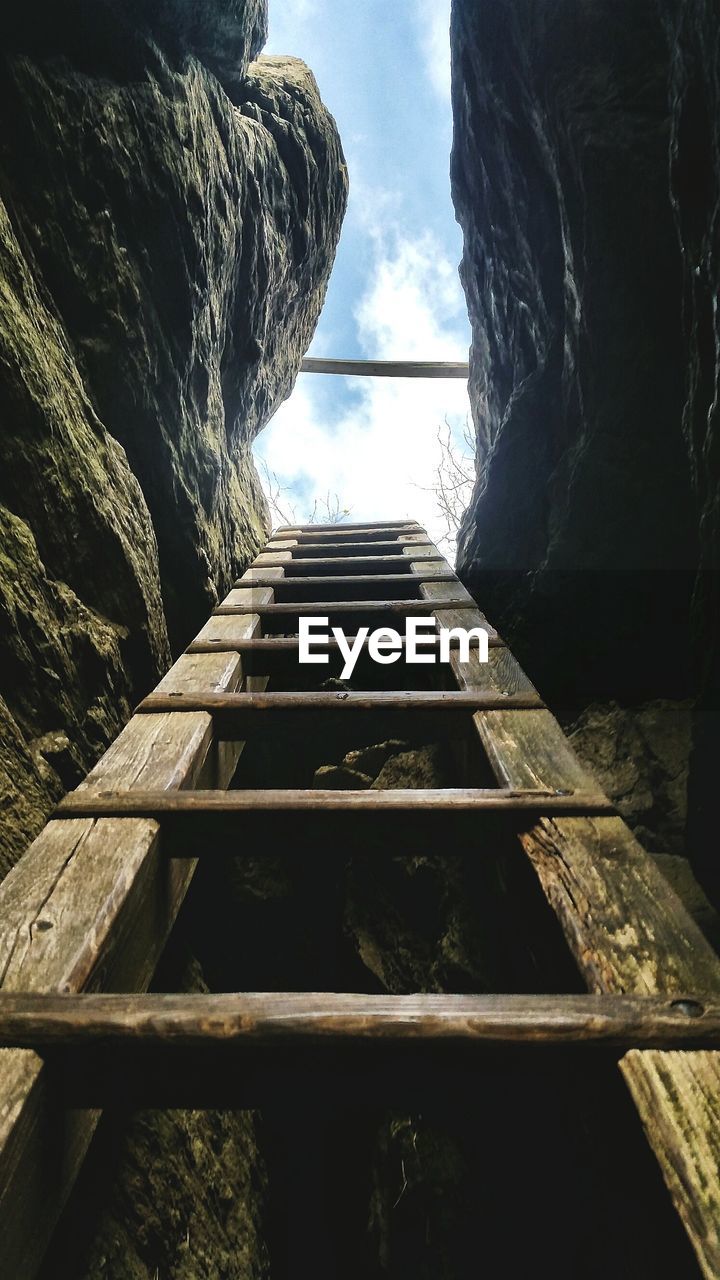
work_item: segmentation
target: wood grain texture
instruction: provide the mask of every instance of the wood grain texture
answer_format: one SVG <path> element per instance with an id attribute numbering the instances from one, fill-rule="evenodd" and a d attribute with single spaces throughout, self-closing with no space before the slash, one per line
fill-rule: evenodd
<path id="1" fill-rule="evenodd" d="M 720 1273 L 720 1052 L 658 1050 L 631 1051 L 620 1061 L 620 1067 L 681 1218 L 695 1249 L 702 1273 L 709 1280 L 716 1280 Z"/>
<path id="2" fill-rule="evenodd" d="M 403 555 L 408 558 L 414 561 L 433 560 L 441 560 L 446 566 L 447 563 L 437 547 L 433 544 L 423 539 L 416 542 L 408 537 L 403 546 Z"/>
<path id="3" fill-rule="evenodd" d="M 425 600 L 402 599 L 356 600 L 335 601 L 322 599 L 310 602 L 278 603 L 258 604 L 254 601 L 238 599 L 242 594 L 250 594 L 234 590 L 227 599 L 231 603 L 219 605 L 212 616 L 235 616 L 246 611 L 255 611 L 261 618 L 279 615 L 286 615 L 291 617 L 356 614 L 368 615 L 372 626 L 375 614 L 397 614 L 400 621 L 404 616 L 433 616 Z M 463 600 L 455 600 L 452 607 L 462 608 Z"/>
<path id="4" fill-rule="evenodd" d="M 214 628 L 210 627 L 211 638 L 195 641 L 188 647 L 187 654 L 200 653 L 217 653 L 230 652 L 248 655 L 264 655 L 299 654 L 299 638 L 292 636 L 272 636 L 249 640 L 242 639 L 234 628 L 218 628 L 227 634 L 213 637 Z M 339 642 L 331 635 L 327 640 L 315 641 L 313 645 L 314 652 L 335 652 L 339 650 Z M 423 652 L 436 652 L 439 661 L 439 640 L 430 636 L 423 644 Z M 488 635 L 488 648 L 505 648 L 505 642 L 498 635 Z M 459 637 L 450 637 L 451 653 L 459 648 Z M 527 690 L 532 691 L 531 682 L 525 681 Z M 367 640 L 362 643 L 361 649 L 366 650 L 368 646 Z M 402 650 L 406 648 L 404 637 L 401 636 Z M 356 636 L 347 636 L 347 640 L 354 642 Z M 400 657 L 399 666 L 404 660 Z M 523 691 L 519 686 L 516 691 Z"/>
<path id="5" fill-rule="evenodd" d="M 562 925 L 571 950 L 590 990 L 598 992 L 678 992 L 690 985 L 705 992 L 720 990 L 720 960 L 659 870 L 619 817 L 543 819 L 519 838 Z"/>
<path id="6" fill-rule="evenodd" d="M 563 794 L 484 788 L 361 790 L 327 790 L 313 788 L 308 790 L 292 789 L 237 790 L 229 791 L 205 790 L 171 794 L 161 791 L 140 792 L 117 790 L 91 794 L 78 790 L 67 795 L 56 808 L 56 817 L 69 819 L 108 817 L 151 817 L 163 822 L 170 817 L 194 827 L 196 836 L 202 832 L 215 837 L 212 818 L 235 818 L 241 821 L 251 813 L 292 812 L 310 814 L 323 812 L 379 815 L 390 812 L 459 813 L 507 813 L 525 821 L 533 820 L 537 814 L 613 812 L 613 806 L 601 792 Z"/>
<path id="7" fill-rule="evenodd" d="M 301 546 L 305 542 L 325 542 L 366 541 L 372 543 L 386 539 L 393 541 L 420 535 L 427 539 L 427 531 L 420 525 L 406 526 L 347 526 L 339 524 L 327 530 L 321 529 L 318 525 L 285 533 L 281 537 L 296 539 Z"/>
<path id="8" fill-rule="evenodd" d="M 150 695 L 136 708 L 139 715 L 208 713 L 213 719 L 214 732 L 219 740 L 240 739 L 254 732 L 300 723 L 302 717 L 363 717 L 366 721 L 378 717 L 378 726 L 386 731 L 392 720 L 400 725 L 427 726 L 436 731 L 461 731 L 479 708 L 498 709 L 506 707 L 521 711 L 543 705 L 535 693 L 487 693 L 480 691 L 432 692 L 416 691 L 274 693 L 211 693 L 199 695 L 178 691 Z"/>
<path id="9" fill-rule="evenodd" d="M 411 559 L 411 572 L 426 581 L 430 580 L 455 582 L 460 587 L 459 581 L 446 560 L 439 558 L 423 558 L 419 560 Z"/>
<path id="10" fill-rule="evenodd" d="M 284 566 L 280 565 L 275 567 L 257 568 L 248 568 L 234 585 L 237 589 L 255 585 L 262 585 L 272 586 L 275 582 L 284 580 L 285 574 Z"/>
<path id="11" fill-rule="evenodd" d="M 296 576 L 289 573 L 283 574 L 281 570 L 269 571 L 283 576 L 273 578 L 258 574 L 251 579 L 255 586 L 270 586 L 276 589 L 280 585 L 284 590 L 300 585 L 305 589 L 320 588 L 319 593 L 329 586 L 356 587 L 362 585 L 369 585 L 374 587 L 397 586 L 399 579 L 412 579 L 410 585 L 420 587 L 413 579 L 417 576 L 422 579 L 422 575 L 370 574 L 308 576 Z M 432 575 L 443 580 L 454 581 L 454 575 L 450 572 Z M 247 582 L 243 580 L 242 585 L 247 586 Z"/>
<path id="12" fill-rule="evenodd" d="M 268 543 L 266 549 L 267 553 L 292 549 L 293 558 L 307 557 L 309 553 L 315 553 L 319 555 L 338 556 L 369 554 L 403 555 L 404 538 L 396 537 L 391 538 L 366 540 L 343 539 L 311 540 L 307 538 L 300 540 L 286 540 Z"/>
<path id="13" fill-rule="evenodd" d="M 279 529 L 263 552 L 215 615 L 81 787 L 0 888 L 0 1044 L 33 1046 L 0 1053 L 0 1274 L 24 1279 L 34 1274 L 54 1221 L 79 1167 L 97 1117 L 90 1110 L 60 1115 L 44 1064 L 33 1049 L 72 1055 L 80 1042 L 89 1056 L 75 1062 L 79 1091 L 72 1105 L 93 1105 L 85 1086 L 121 1089 L 124 1069 L 143 1085 L 137 1053 L 151 1050 L 157 1104 L 169 1079 L 164 1050 L 193 1052 L 191 1089 L 207 1083 L 207 1046 L 279 1046 L 287 1068 L 287 1048 L 314 1044 L 507 1047 L 569 1045 L 627 1049 L 620 1066 L 706 1276 L 720 1276 L 720 1054 L 707 1048 L 720 1038 L 720 961 L 623 821 L 605 812 L 605 801 L 531 683 L 420 526 L 400 523 L 346 529 Z M 420 813 L 424 816 L 509 808 L 522 817 L 520 839 L 592 994 L 586 997 L 466 997 L 258 996 L 135 998 L 76 994 L 145 989 L 194 869 L 193 859 L 166 857 L 168 833 L 199 821 L 233 821 L 256 812 Z M 340 579 L 420 577 L 417 611 L 432 613 L 442 627 L 484 627 L 492 637 L 488 664 L 451 657 L 454 693 L 266 695 L 266 678 L 242 672 L 243 646 L 259 639 L 260 622 L 300 608 L 274 605 L 273 589 L 288 573 L 303 579 L 306 588 Z M 199 794 L 228 784 L 249 722 L 265 724 L 267 716 L 388 712 L 471 717 L 499 785 L 513 792 L 244 792 Z M 390 603 L 407 615 L 414 602 L 387 600 L 310 604 L 312 612 L 378 612 Z M 225 1101 L 237 1106 L 238 1073 L 227 1072 Z M 404 1088 L 410 1059 L 402 1058 L 397 1079 Z M 265 652 L 288 653 L 288 640 L 276 641 Z M 571 817 L 572 804 L 603 810 Z"/>
<path id="14" fill-rule="evenodd" d="M 469 366 L 467 362 L 374 361 L 366 360 L 341 360 L 305 357 L 301 366 L 301 372 L 308 373 L 354 376 L 395 377 L 404 378 L 461 379 L 467 381 L 469 374 Z"/>
<path id="15" fill-rule="evenodd" d="M 689 987 L 707 994 L 720 992 L 720 960 L 654 863 L 619 817 L 540 819 L 519 838 L 560 921 L 571 950 L 591 992 L 678 993 Z M 704 1274 L 714 1280 L 720 1273 L 720 1053 L 694 1053 L 635 1050 L 619 1063 L 675 1204 L 687 1230 Z M 499 785 L 514 787 L 593 788 L 593 778 L 579 762 L 556 720 L 547 709 L 517 713 L 480 712 L 473 719 Z M 453 656 L 451 662 L 458 687 L 486 690 L 533 687 L 509 651 L 491 651 L 489 664 L 460 665 Z M 442 583 L 433 592 L 435 600 L 451 589 Z"/>
<path id="16" fill-rule="evenodd" d="M 0 1046 L 15 1045 L 37 1049 L 104 1042 L 108 1046 L 148 1044 L 203 1049 L 216 1042 L 232 1045 L 290 1043 L 296 1040 L 455 1039 L 491 1044 L 641 1045 L 720 1043 L 720 1003 L 706 1000 L 564 995 L 476 995 L 418 994 L 404 996 L 324 993 L 113 995 L 0 995 Z"/>
<path id="17" fill-rule="evenodd" d="M 120 820 L 104 819 L 95 822 L 51 821 L 0 887 L 0 966 L 5 991 L 75 991 L 82 988 L 140 990 L 147 986 L 191 877 L 195 864 L 185 861 L 170 862 L 159 855 L 157 823 L 147 819 Z M 62 1114 L 40 1058 L 27 1051 L 7 1051 L 0 1056 L 0 1274 L 22 1280 L 35 1274 L 54 1224 L 73 1183 L 97 1122 L 93 1111 Z M 228 784 L 240 749 L 229 744 L 213 746 L 211 717 L 209 715 L 133 717 L 82 785 L 88 792 L 117 786 L 167 789 Z M 238 655 L 182 656 L 165 679 L 185 692 L 236 688 L 243 673 Z M 246 636 L 257 634 L 259 619 L 248 617 Z"/>
<path id="18" fill-rule="evenodd" d="M 263 553 L 254 560 L 251 568 L 278 567 L 288 569 L 295 575 L 304 573 L 315 574 L 325 569 L 333 573 L 341 572 L 348 573 L 371 571 L 377 566 L 384 572 L 411 573 L 411 567 L 406 557 L 391 555 L 359 554 L 352 556 L 321 556 L 313 557 L 293 556 L 287 552 L 277 556 Z"/>
<path id="19" fill-rule="evenodd" d="M 276 552 L 272 552 L 262 551 L 255 559 L 250 567 L 253 568 L 266 566 L 271 567 L 281 566 L 293 559 L 292 555 L 290 551 Z"/>
<path id="20" fill-rule="evenodd" d="M 315 531 L 332 532 L 338 529 L 345 531 L 351 531 L 357 528 L 364 531 L 373 530 L 404 531 L 411 533 L 421 531 L 422 527 L 415 521 L 410 520 L 398 521 L 368 521 L 353 523 L 343 521 L 340 526 L 336 523 L 324 524 L 320 523 L 306 525 L 278 526 L 272 533 L 272 538 L 287 536 L 293 537 L 300 533 L 305 533 Z"/>

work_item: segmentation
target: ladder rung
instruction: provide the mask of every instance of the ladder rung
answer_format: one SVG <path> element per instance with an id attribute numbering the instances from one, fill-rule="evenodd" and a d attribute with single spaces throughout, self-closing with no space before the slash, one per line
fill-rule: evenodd
<path id="1" fill-rule="evenodd" d="M 399 614 L 431 616 L 436 609 L 473 609 L 477 607 L 472 600 L 460 598 L 439 601 L 427 600 L 374 600 L 328 601 L 281 603 L 258 605 L 249 604 L 240 606 L 220 605 L 213 612 L 213 616 L 231 616 L 253 614 L 268 616 L 287 614 L 298 616 L 314 616 L 322 614 Z M 251 590 L 253 584 L 244 584 Z"/>
<path id="2" fill-rule="evenodd" d="M 69 1107 L 227 1107 L 238 1109 L 274 1104 L 279 1096 L 301 1106 L 311 1097 L 326 1106 L 354 1102 L 405 1107 L 457 1095 L 459 1082 L 472 1091 L 485 1062 L 490 1069 L 556 1070 L 555 1052 L 605 1053 L 613 1060 L 632 1048 L 717 1048 L 720 1043 L 720 1008 L 702 997 L 409 995 L 405 996 L 282 993 L 225 995 L 51 995 L 0 993 L 0 1045 L 31 1049 L 45 1056 L 58 1097 Z"/>
<path id="3" fill-rule="evenodd" d="M 283 555 L 289 556 L 290 552 L 274 555 L 272 561 L 268 558 L 271 553 L 262 553 L 262 561 L 255 560 L 249 567 L 260 569 L 279 567 L 292 570 L 293 575 L 316 574 L 319 569 L 328 566 L 334 571 L 336 567 L 342 567 L 346 574 L 360 573 L 366 568 L 381 567 L 385 573 L 413 575 L 412 558 L 408 556 L 376 556 L 360 555 L 352 557 L 303 557 L 282 558 Z M 423 562 L 432 563 L 437 561 L 423 556 Z M 439 554 L 437 560 L 443 560 Z"/>
<path id="4" fill-rule="evenodd" d="M 404 729 L 426 726 L 429 721 L 434 729 L 457 727 L 458 717 L 463 728 L 471 714 L 483 711 L 510 711 L 542 709 L 546 706 L 536 694 L 524 693 L 503 694 L 475 690 L 443 692 L 414 691 L 361 693 L 347 692 L 198 694 L 177 692 L 151 694 L 136 708 L 139 714 L 206 713 L 213 717 L 215 732 L 220 740 L 238 741 L 254 730 L 263 729 L 269 724 L 296 724 L 301 716 L 381 716 L 383 730 L 387 730 L 388 722 L 400 718 Z"/>
<path id="5" fill-rule="evenodd" d="M 404 585 L 407 576 L 407 585 L 419 588 L 423 584 L 440 582 L 457 581 L 456 575 L 451 571 L 427 575 L 413 573 L 408 575 L 394 574 L 370 574 L 324 575 L 319 576 L 286 574 L 282 577 L 263 576 L 257 569 L 258 576 L 251 579 L 239 579 L 234 584 L 234 589 L 245 589 L 260 586 L 278 589 L 287 589 L 294 586 L 308 587 L 313 586 L 347 586 L 391 584 L 397 587 L 400 581 Z M 292 562 L 288 562 L 288 568 L 294 567 Z"/>
<path id="6" fill-rule="evenodd" d="M 318 542 L 298 542 L 295 547 L 277 548 L 281 550 L 289 550 L 293 558 L 296 552 L 304 553 L 311 551 L 321 553 L 337 551 L 343 551 L 347 554 L 354 552 L 359 555 L 371 549 L 376 552 L 392 553 L 403 556 L 405 547 L 415 544 L 403 542 L 401 538 L 397 539 L 367 542 L 338 541 Z M 268 554 L 272 553 L 275 548 L 269 542 L 268 547 Z M 418 547 L 430 544 L 418 542 Z"/>
<path id="7" fill-rule="evenodd" d="M 377 814 L 381 813 L 464 814 L 484 813 L 529 814 L 534 818 L 545 815 L 613 815 L 617 810 L 602 793 L 583 792 L 523 791 L 495 788 L 448 788 L 440 789 L 347 790 L 295 789 L 180 791 L 143 792 L 133 791 L 94 792 L 84 789 L 72 792 L 61 801 L 55 812 L 55 818 L 140 818 L 194 820 L 193 838 L 212 830 L 212 819 L 236 819 L 250 814 L 297 813 L 320 815 L 327 813 Z"/>
<path id="8" fill-rule="evenodd" d="M 0 992 L 0 1046 L 45 1050 L 62 1046 L 78 1047 L 101 1043 L 105 1048 L 162 1046 L 171 1056 L 187 1048 L 280 1046 L 294 1042 L 329 1042 L 413 1041 L 413 1045 L 451 1040 L 512 1047 L 597 1044 L 619 1046 L 720 1045 L 720 1004 L 701 996 L 681 994 L 660 996 L 606 995 L 471 995 L 439 994 L 387 995 L 305 993 L 145 995 L 103 994 L 51 994 Z"/>
<path id="9" fill-rule="evenodd" d="M 281 526 L 273 530 L 271 540 L 280 536 L 295 532 L 329 532 L 338 531 L 343 532 L 356 530 L 367 531 L 377 530 L 386 531 L 398 531 L 413 534 L 427 531 L 415 521 L 408 520 L 406 521 L 382 521 L 376 522 L 368 521 L 354 524 L 350 523 L 309 524 L 305 525 L 300 524 Z"/>
<path id="10" fill-rule="evenodd" d="M 402 540 L 403 537 L 413 537 L 421 536 L 428 538 L 427 531 L 420 526 L 412 527 L 403 526 L 374 528 L 365 526 L 346 528 L 339 526 L 331 530 L 320 530 L 315 527 L 304 529 L 298 528 L 294 532 L 298 539 L 321 542 L 337 540 L 342 543 L 353 540 L 373 542 L 383 540 L 383 535 L 388 534 L 387 541 Z M 270 541 L 292 539 L 293 530 L 281 535 L 274 536 Z"/>
<path id="11" fill-rule="evenodd" d="M 189 654 L 199 653 L 235 652 L 251 656 L 262 656 L 275 657 L 281 655 L 298 655 L 300 642 L 297 636 L 275 636 L 252 639 L 240 638 L 234 640 L 227 636 L 217 640 L 195 641 L 187 648 Z M 339 643 L 333 636 L 326 640 L 313 642 L 313 652 L 339 653 Z M 429 636 L 423 643 L 423 651 L 428 653 L 437 652 L 439 648 L 439 637 Z M 488 639 L 489 648 L 505 648 L 505 641 L 496 635 L 489 634 Z M 458 651 L 460 644 L 459 636 L 450 636 L 449 643 L 451 651 Z M 368 651 L 368 640 L 362 644 L 362 651 Z M 355 641 L 355 636 L 348 636 L 347 641 L 352 645 Z M 400 636 L 402 648 L 406 648 L 404 638 Z"/>

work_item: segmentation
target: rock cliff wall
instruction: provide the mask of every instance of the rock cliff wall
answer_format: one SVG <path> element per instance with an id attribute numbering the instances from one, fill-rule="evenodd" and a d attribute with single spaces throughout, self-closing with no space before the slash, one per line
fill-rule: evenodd
<path id="1" fill-rule="evenodd" d="M 697 697 L 691 789 L 694 854 L 701 865 L 707 838 L 700 823 L 717 729 L 718 656 L 718 377 L 720 366 L 717 313 L 719 209 L 718 81 L 720 17 L 712 0 L 652 0 L 546 4 L 531 0 L 454 0 L 452 20 L 455 132 L 452 166 L 454 198 L 465 239 L 462 272 L 473 329 L 471 390 L 478 441 L 479 478 L 461 536 L 459 562 L 462 576 L 512 643 L 547 697 L 571 716 L 592 701 Z"/>
<path id="2" fill-rule="evenodd" d="M 0 181 L 0 410 L 0 518 L 4 529 L 0 569 L 0 823 L 5 871 L 40 827 L 53 800 L 82 775 L 121 726 L 131 703 L 154 683 L 173 650 L 187 642 L 263 538 L 268 518 L 249 452 L 252 440 L 290 390 L 321 310 L 345 206 L 346 179 L 339 139 L 308 68 L 293 58 L 253 60 L 266 34 L 266 6 L 258 0 L 110 4 L 76 0 L 66 8 L 31 2 L 2 17 Z"/>
<path id="3" fill-rule="evenodd" d="M 258 58 L 266 30 L 266 0 L 73 0 L 62 6 L 30 0 L 0 15 L 0 602 L 0 875 L 21 855 L 58 797 L 85 773 L 177 651 L 198 630 L 215 602 L 265 539 L 268 515 L 250 455 L 252 440 L 291 389 L 320 312 L 345 209 L 347 182 L 338 135 L 309 70 L 295 59 Z M 267 1187 L 253 1115 L 149 1113 L 102 1124 L 79 1186 L 47 1256 L 46 1275 L 54 1277 L 265 1276 Z M 202 978 L 170 951 L 163 989 L 202 989 Z"/>

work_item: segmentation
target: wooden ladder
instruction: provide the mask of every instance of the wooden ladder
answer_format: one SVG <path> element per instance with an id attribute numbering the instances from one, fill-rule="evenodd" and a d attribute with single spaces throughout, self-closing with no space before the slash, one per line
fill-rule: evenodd
<path id="1" fill-rule="evenodd" d="M 122 1099 L 151 1106 L 257 1105 L 303 1064 L 328 1075 L 369 1062 L 372 1079 L 391 1080 L 402 1094 L 409 1059 L 451 1073 L 454 1063 L 495 1052 L 518 1054 L 584 1045 L 613 1050 L 705 1276 L 720 1276 L 720 961 L 673 891 L 577 759 L 561 729 L 512 655 L 422 529 L 412 521 L 282 529 L 272 539 L 82 784 L 65 801 L 0 888 L 0 1072 L 0 1276 L 34 1276 L 97 1123 L 97 1109 Z M 145 993 L 199 859 L 218 857 L 226 847 L 266 848 L 272 825 L 342 823 L 377 825 L 411 817 L 432 823 L 462 814 L 510 822 L 560 923 L 589 994 L 552 996 L 296 994 L 149 995 Z M 489 763 L 496 785 L 427 790 L 229 789 L 244 747 L 260 729 L 372 725 L 379 721 L 403 732 L 461 724 Z M 298 663 L 298 617 L 310 614 L 344 627 L 391 625 L 409 615 L 434 616 L 439 627 L 487 629 L 490 661 L 463 661 L 456 646 L 446 667 L 409 667 L 403 655 L 392 671 L 398 688 L 304 691 Z M 328 666 L 311 668 L 317 683 L 341 670 L 337 643 L 327 642 Z"/>

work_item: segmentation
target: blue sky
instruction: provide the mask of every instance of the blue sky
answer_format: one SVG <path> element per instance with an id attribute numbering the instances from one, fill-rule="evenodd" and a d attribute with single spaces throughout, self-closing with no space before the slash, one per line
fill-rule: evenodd
<path id="1" fill-rule="evenodd" d="M 466 359 L 470 339 L 465 304 L 456 271 L 462 246 L 450 199 L 448 171 L 452 129 L 450 106 L 449 0 L 270 0 L 270 36 L 265 52 L 302 57 L 313 70 L 325 102 L 338 123 L 350 176 L 350 201 L 327 300 L 310 354 L 349 358 Z M 351 509 L 350 520 L 414 516 L 441 533 L 434 497 L 424 490 L 432 485 L 439 458 L 438 431 L 447 417 L 459 436 L 469 410 L 463 382 L 343 378 L 301 374 L 294 392 L 256 442 L 256 460 L 277 475 L 296 520 L 306 518 L 315 498 L 330 492 Z"/>

